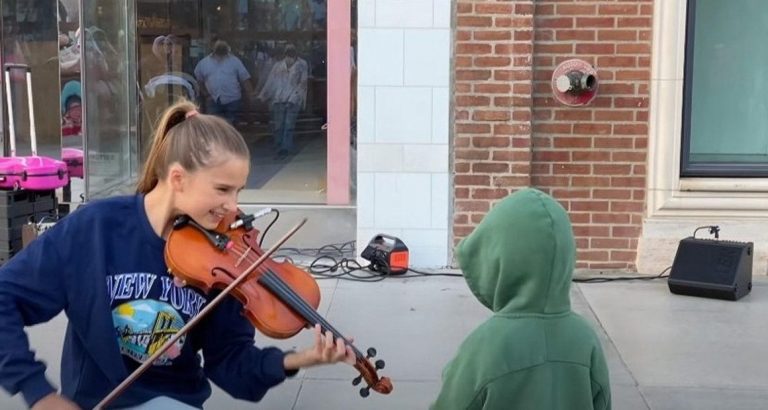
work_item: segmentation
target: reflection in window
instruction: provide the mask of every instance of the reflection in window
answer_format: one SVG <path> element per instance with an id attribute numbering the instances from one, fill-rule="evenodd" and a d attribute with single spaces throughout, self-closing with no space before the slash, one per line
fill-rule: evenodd
<path id="1" fill-rule="evenodd" d="M 204 0 L 197 2 L 159 2 L 152 0 L 138 0 L 139 82 L 141 95 L 140 140 L 144 154 L 150 144 L 152 126 L 165 108 L 180 98 L 192 99 L 204 112 L 225 117 L 242 133 L 249 145 L 253 158 L 246 192 L 240 197 L 247 202 L 288 202 L 325 203 L 326 139 L 324 127 L 326 120 L 326 0 Z"/>

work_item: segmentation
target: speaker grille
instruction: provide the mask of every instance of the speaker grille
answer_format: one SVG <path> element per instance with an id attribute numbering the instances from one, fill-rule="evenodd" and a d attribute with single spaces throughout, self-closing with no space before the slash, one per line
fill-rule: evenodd
<path id="1" fill-rule="evenodd" d="M 724 285 L 732 285 L 734 281 L 733 272 L 737 269 L 743 247 L 743 245 L 732 245 L 719 243 L 715 246 L 695 246 L 691 243 L 687 246 L 681 246 L 673 269 L 678 269 L 675 276 L 680 279 Z M 704 241 L 701 245 L 708 244 Z"/>

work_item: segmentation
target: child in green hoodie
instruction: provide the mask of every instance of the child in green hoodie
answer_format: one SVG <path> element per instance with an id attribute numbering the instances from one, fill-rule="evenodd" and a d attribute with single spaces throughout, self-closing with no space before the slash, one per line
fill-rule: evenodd
<path id="1" fill-rule="evenodd" d="M 442 390 L 431 408 L 435 410 L 462 409 L 587 410 L 612 408 L 608 372 L 598 336 L 582 317 L 571 310 L 569 293 L 576 252 L 574 238 L 568 215 L 561 205 L 548 195 L 536 189 L 528 188 L 518 191 L 504 199 L 489 212 L 478 226 L 457 248 L 457 258 L 469 287 L 478 300 L 494 312 L 493 316 L 473 331 L 461 345 L 456 356 L 444 369 Z"/>

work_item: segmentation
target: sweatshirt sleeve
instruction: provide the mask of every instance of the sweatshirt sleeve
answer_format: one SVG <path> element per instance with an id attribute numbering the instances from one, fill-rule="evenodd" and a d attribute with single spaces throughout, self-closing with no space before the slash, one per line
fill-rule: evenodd
<path id="1" fill-rule="evenodd" d="M 0 268 L 0 384 L 11 395 L 21 392 L 26 402 L 30 407 L 41 398 L 56 390 L 45 376 L 45 364 L 36 359 L 30 348 L 24 327 L 46 322 L 54 317 L 65 308 L 66 300 L 64 274 L 60 269 L 62 262 L 56 244 L 60 240 L 62 229 L 56 226 L 34 241 Z"/>
<path id="2" fill-rule="evenodd" d="M 593 409 L 598 410 L 611 410 L 611 402 L 610 379 L 604 355 L 599 346 L 593 352 L 591 368 L 591 379 L 593 403 Z"/>
<path id="3" fill-rule="evenodd" d="M 276 347 L 257 348 L 254 344 L 255 329 L 242 313 L 242 306 L 239 301 L 232 297 L 227 297 L 211 314 L 206 320 L 201 334 L 205 373 L 214 383 L 235 398 L 255 402 L 260 400 L 270 388 L 282 383 L 286 377 L 296 374 L 296 372 L 286 372 L 283 366 L 284 352 Z"/>

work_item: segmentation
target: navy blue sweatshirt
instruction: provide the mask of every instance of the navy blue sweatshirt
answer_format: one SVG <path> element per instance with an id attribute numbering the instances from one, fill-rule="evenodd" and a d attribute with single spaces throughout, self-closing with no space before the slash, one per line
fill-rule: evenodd
<path id="1" fill-rule="evenodd" d="M 165 241 L 154 233 L 145 212 L 142 195 L 111 198 L 90 202 L 63 219 L 0 268 L 0 383 L 11 395 L 21 391 L 28 406 L 55 390 L 45 376 L 43 363 L 35 360 L 23 328 L 50 320 L 63 310 L 68 318 L 61 365 L 62 394 L 84 408 L 92 408 L 213 298 L 190 287 L 176 287 L 167 271 L 163 255 Z M 281 383 L 287 375 L 283 367 L 284 352 L 274 347 L 260 349 L 254 346 L 254 328 L 240 312 L 242 307 L 236 299 L 228 297 L 162 357 L 110 406 L 119 407 L 136 405 L 158 396 L 168 396 L 199 408 L 211 394 L 209 379 L 235 398 L 259 401 L 269 388 Z M 201 352 L 205 366 L 201 366 Z"/>

